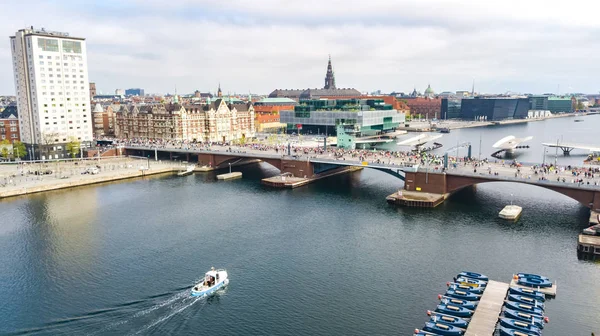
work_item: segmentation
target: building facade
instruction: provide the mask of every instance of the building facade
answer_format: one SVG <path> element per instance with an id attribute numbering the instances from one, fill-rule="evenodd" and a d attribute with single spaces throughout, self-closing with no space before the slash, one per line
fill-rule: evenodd
<path id="1" fill-rule="evenodd" d="M 575 111 L 577 105 L 577 101 L 575 97 L 569 97 L 550 96 L 548 99 L 548 104 L 547 109 L 553 113 L 571 113 Z"/>
<path id="2" fill-rule="evenodd" d="M 9 105 L 0 112 L 0 141 L 9 140 L 11 143 L 15 141 L 20 141 L 20 133 L 19 126 L 18 111 L 16 105 Z"/>
<path id="3" fill-rule="evenodd" d="M 441 98 L 419 97 L 408 97 L 400 99 L 408 106 L 410 110 L 410 114 L 412 118 L 419 117 L 423 118 L 430 119 L 440 118 L 441 112 Z"/>
<path id="4" fill-rule="evenodd" d="M 94 109 L 92 113 L 94 139 L 100 139 L 104 137 L 115 137 L 115 116 L 113 110 L 116 109 L 120 109 L 121 104 L 116 104 L 102 105 L 99 103 L 94 104 Z"/>
<path id="5" fill-rule="evenodd" d="M 138 88 L 131 88 L 125 90 L 125 95 L 128 96 L 144 96 L 144 89 Z"/>
<path id="6" fill-rule="evenodd" d="M 397 111 L 380 99 L 353 99 L 323 100 L 304 101 L 292 110 L 284 110 L 280 112 L 280 121 L 288 125 L 288 131 L 309 134 L 321 134 L 336 135 L 338 139 L 338 146 L 344 148 L 356 148 L 356 140 L 364 136 L 381 135 L 394 130 L 401 124 L 405 122 L 405 114 Z"/>
<path id="7" fill-rule="evenodd" d="M 523 119 L 528 117 L 529 105 L 530 103 L 528 98 L 476 98 L 472 99 L 462 99 L 461 104 L 461 111 L 460 118 L 467 120 L 481 120 L 496 121 L 510 119 Z"/>
<path id="8" fill-rule="evenodd" d="M 274 132 L 285 129 L 286 124 L 280 122 L 280 111 L 293 109 L 297 103 L 295 100 L 288 98 L 265 98 L 254 103 L 255 117 L 255 126 L 257 132 Z"/>
<path id="9" fill-rule="evenodd" d="M 90 82 L 89 85 L 90 97 L 92 97 L 92 98 L 97 95 L 96 84 L 94 82 Z"/>
<path id="10" fill-rule="evenodd" d="M 84 38 L 73 37 L 66 33 L 38 30 L 32 28 L 20 29 L 15 35 L 10 37 L 15 86 L 17 95 L 17 107 L 19 111 L 20 137 L 27 146 L 30 158 L 46 159 L 53 158 L 60 158 L 68 156 L 63 145 L 74 138 L 81 142 L 85 147 L 92 139 L 92 128 L 86 45 Z"/>
<path id="11" fill-rule="evenodd" d="M 179 141 L 212 142 L 228 142 L 255 137 L 254 109 L 251 103 L 228 103 L 222 99 L 218 99 L 213 102 L 209 100 L 206 104 L 183 106 L 176 102 L 171 104 L 158 104 L 137 106 L 133 105 L 127 107 L 123 106 L 115 113 L 115 136 L 124 139 L 159 139 Z"/>
<path id="12" fill-rule="evenodd" d="M 441 103 L 441 119 L 456 119 L 461 118 L 461 105 L 462 99 L 458 98 L 442 98 Z"/>

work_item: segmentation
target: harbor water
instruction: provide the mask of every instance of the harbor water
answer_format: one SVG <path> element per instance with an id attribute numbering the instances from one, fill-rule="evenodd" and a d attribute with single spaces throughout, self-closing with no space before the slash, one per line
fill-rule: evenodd
<path id="1" fill-rule="evenodd" d="M 294 190 L 277 190 L 261 185 L 259 179 L 279 173 L 265 162 L 233 169 L 244 173 L 242 179 L 218 182 L 214 173 L 148 178 L 0 200 L 0 335 L 199 335 L 409 335 L 427 321 L 426 310 L 434 309 L 447 281 L 464 269 L 483 273 L 495 280 L 509 282 L 513 272 L 541 273 L 558 282 L 558 296 L 546 305 L 550 322 L 543 331 L 546 336 L 585 335 L 600 331 L 598 316 L 600 309 L 600 265 L 576 258 L 576 236 L 587 224 L 589 210 L 566 196 L 534 186 L 506 183 L 487 183 L 459 192 L 435 209 L 400 208 L 386 204 L 385 197 L 403 186 L 401 180 L 381 172 L 367 169 L 350 174 L 334 176 Z M 566 135 L 572 126 L 598 129 L 600 117 L 589 117 L 594 122 L 574 123 L 570 118 L 486 129 L 482 137 L 486 155 L 493 151 L 487 148 L 505 135 L 534 136 L 529 152 L 525 152 L 523 161 L 541 161 L 543 150 L 532 145 L 545 140 L 530 132 L 555 127 Z M 188 291 L 211 266 L 228 269 L 231 282 L 225 290 L 210 298 L 191 298 Z M 515 224 L 497 218 L 498 212 L 511 201 L 523 207 L 522 217 Z M 480 129 L 455 130 L 450 135 L 478 145 Z M 590 143 L 595 139 L 582 137 L 569 142 Z M 563 160 L 582 161 L 574 155 Z M 456 140 L 449 137 L 447 147 Z"/>

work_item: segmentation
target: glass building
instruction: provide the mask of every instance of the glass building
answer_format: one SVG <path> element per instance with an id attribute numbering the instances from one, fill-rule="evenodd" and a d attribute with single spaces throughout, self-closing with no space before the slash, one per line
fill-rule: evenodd
<path id="1" fill-rule="evenodd" d="M 456 98 L 443 98 L 441 102 L 441 119 L 456 119 L 461 117 L 461 105 L 462 99 Z"/>
<path id="2" fill-rule="evenodd" d="M 304 134 L 321 134 L 336 135 L 338 139 L 338 146 L 345 148 L 354 148 L 354 140 L 361 137 L 382 134 L 395 130 L 400 124 L 405 122 L 405 114 L 393 109 L 391 105 L 385 103 L 380 99 L 346 99 L 328 100 L 310 100 L 302 101 L 292 110 L 286 110 L 280 111 L 280 122 L 288 124 L 288 132 L 296 132 Z"/>
<path id="3" fill-rule="evenodd" d="M 461 119 L 471 120 L 475 120 L 482 117 L 490 121 L 494 120 L 517 119 L 527 118 L 530 103 L 528 98 L 497 98 L 487 99 L 475 98 L 473 99 L 463 99 L 461 103 L 461 111 L 460 115 Z"/>

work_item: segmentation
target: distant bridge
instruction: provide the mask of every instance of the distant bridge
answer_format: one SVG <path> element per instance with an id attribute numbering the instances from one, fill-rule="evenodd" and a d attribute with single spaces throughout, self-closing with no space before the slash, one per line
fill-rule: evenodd
<path id="1" fill-rule="evenodd" d="M 570 143 L 560 142 L 556 142 L 558 143 L 542 143 L 542 145 L 547 147 L 554 148 L 560 148 L 563 152 L 564 155 L 569 155 L 572 150 L 577 149 L 587 150 L 591 152 L 600 152 L 600 146 L 584 144 Z"/>

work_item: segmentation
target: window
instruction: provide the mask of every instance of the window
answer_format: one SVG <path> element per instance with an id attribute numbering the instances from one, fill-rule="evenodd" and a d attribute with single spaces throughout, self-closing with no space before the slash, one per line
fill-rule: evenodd
<path id="1" fill-rule="evenodd" d="M 39 61 L 40 65 L 44 65 L 44 61 L 40 61 L 40 63 Z M 41 55 L 40 58 L 42 57 Z"/>
<path id="2" fill-rule="evenodd" d="M 43 51 L 58 52 L 58 41 L 57 39 L 39 38 L 38 39 L 38 47 L 42 49 Z M 47 56 L 48 59 L 51 59 L 51 56 Z"/>
<path id="3" fill-rule="evenodd" d="M 52 68 L 48 68 L 48 71 L 52 71 Z"/>
<path id="4" fill-rule="evenodd" d="M 77 41 L 71 41 L 63 40 L 62 43 L 63 52 L 68 53 L 76 53 L 81 54 L 81 42 Z"/>
<path id="5" fill-rule="evenodd" d="M 51 56 L 47 56 L 47 59 L 51 59 Z"/>
<path id="6" fill-rule="evenodd" d="M 43 59 L 43 55 L 39 55 L 39 59 Z"/>
<path id="7" fill-rule="evenodd" d="M 17 134 L 13 134 L 12 133 L 11 138 L 16 139 L 17 138 Z"/>

